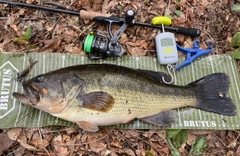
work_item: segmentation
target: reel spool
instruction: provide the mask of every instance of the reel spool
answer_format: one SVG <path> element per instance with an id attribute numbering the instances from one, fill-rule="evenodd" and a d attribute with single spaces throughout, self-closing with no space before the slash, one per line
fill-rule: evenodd
<path id="1" fill-rule="evenodd" d="M 89 35 L 86 36 L 83 41 L 82 50 L 92 59 L 100 59 L 105 57 L 106 56 L 110 55 L 110 54 L 107 49 L 108 49 L 108 45 L 109 41 L 108 37 L 96 31 L 92 30 Z"/>

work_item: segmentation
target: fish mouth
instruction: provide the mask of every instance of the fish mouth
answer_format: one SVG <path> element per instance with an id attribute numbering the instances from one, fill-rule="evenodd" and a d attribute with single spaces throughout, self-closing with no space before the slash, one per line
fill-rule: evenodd
<path id="1" fill-rule="evenodd" d="M 25 96 L 32 105 L 36 105 L 40 100 L 41 96 L 40 95 L 39 89 L 33 86 L 28 84 L 24 81 L 22 83 L 24 91 L 24 94 Z"/>

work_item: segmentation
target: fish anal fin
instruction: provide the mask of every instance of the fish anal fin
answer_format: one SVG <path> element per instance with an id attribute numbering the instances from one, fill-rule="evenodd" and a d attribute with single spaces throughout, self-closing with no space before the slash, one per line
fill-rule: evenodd
<path id="1" fill-rule="evenodd" d="M 176 118 L 176 111 L 172 110 L 168 111 L 164 111 L 154 115 L 142 118 L 139 119 L 141 120 L 148 123 L 159 126 L 163 126 L 168 125 L 174 122 Z"/>
<path id="2" fill-rule="evenodd" d="M 98 125 L 94 123 L 90 122 L 83 121 L 79 121 L 78 123 L 77 121 L 78 126 L 84 130 L 84 131 L 93 132 L 97 132 L 99 129 Z"/>
<path id="3" fill-rule="evenodd" d="M 82 95 L 79 97 L 76 98 L 80 101 L 79 107 L 81 107 L 97 111 L 103 112 L 107 112 L 112 109 L 113 106 L 115 102 L 114 98 L 109 94 L 108 93 L 99 91 L 100 92 L 94 92 Z"/>

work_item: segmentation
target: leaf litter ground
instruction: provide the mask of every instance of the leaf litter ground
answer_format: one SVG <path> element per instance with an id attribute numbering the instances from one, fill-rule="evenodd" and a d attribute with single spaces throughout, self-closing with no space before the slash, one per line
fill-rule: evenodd
<path id="1" fill-rule="evenodd" d="M 0 155 L 107 155 L 148 155 L 171 155 L 169 147 L 166 140 L 166 131 L 162 130 L 128 130 L 102 129 L 96 133 L 88 133 L 72 127 L 49 126 L 44 128 L 24 128 L 4 129 L 0 131 Z M 14 0 L 17 2 L 22 2 L 32 4 L 36 4 L 73 10 L 77 11 L 82 9 L 108 13 L 123 17 L 126 10 L 131 9 L 136 11 L 135 21 L 151 23 L 151 19 L 156 16 L 169 14 L 173 17 L 172 26 L 176 27 L 178 26 L 198 28 L 202 31 L 200 38 L 200 47 L 205 49 L 211 44 L 214 48 L 212 55 L 228 54 L 235 49 L 230 47 L 230 42 L 233 36 L 240 28 L 239 12 L 229 9 L 238 1 L 228 0 L 204 0 L 200 1 L 194 0 L 184 0 L 180 1 L 174 0 L 144 0 L 140 1 L 120 0 L 58 0 Z M 107 34 L 106 24 L 101 24 L 92 21 L 79 19 L 79 17 L 38 10 L 23 8 L 7 5 L 0 4 L 0 52 L 5 53 L 46 52 L 80 54 L 84 54 L 81 49 L 83 39 L 91 29 L 96 29 L 102 33 Z M 193 141 L 200 136 L 206 136 L 208 143 L 207 148 L 204 155 L 240 155 L 240 131 L 198 131 L 188 130 L 188 140 L 179 148 L 181 155 L 187 155 L 191 148 Z M 159 33 L 159 30 L 141 27 L 129 27 L 122 36 L 120 41 L 127 50 L 127 55 L 148 56 L 156 56 L 154 37 Z M 176 40 L 178 44 L 184 47 L 191 47 L 195 38 L 176 34 Z M 32 34 L 26 34 L 30 26 Z M 114 26 L 114 31 L 118 30 L 119 26 Z"/>

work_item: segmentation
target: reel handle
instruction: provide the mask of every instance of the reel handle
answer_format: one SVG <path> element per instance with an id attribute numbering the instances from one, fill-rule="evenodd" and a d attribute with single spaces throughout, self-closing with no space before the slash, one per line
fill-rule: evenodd
<path id="1" fill-rule="evenodd" d="M 124 20 L 125 18 L 125 23 L 128 25 L 132 25 L 133 24 L 134 16 L 135 14 L 133 10 L 129 10 L 125 13 L 125 17 Z"/>

